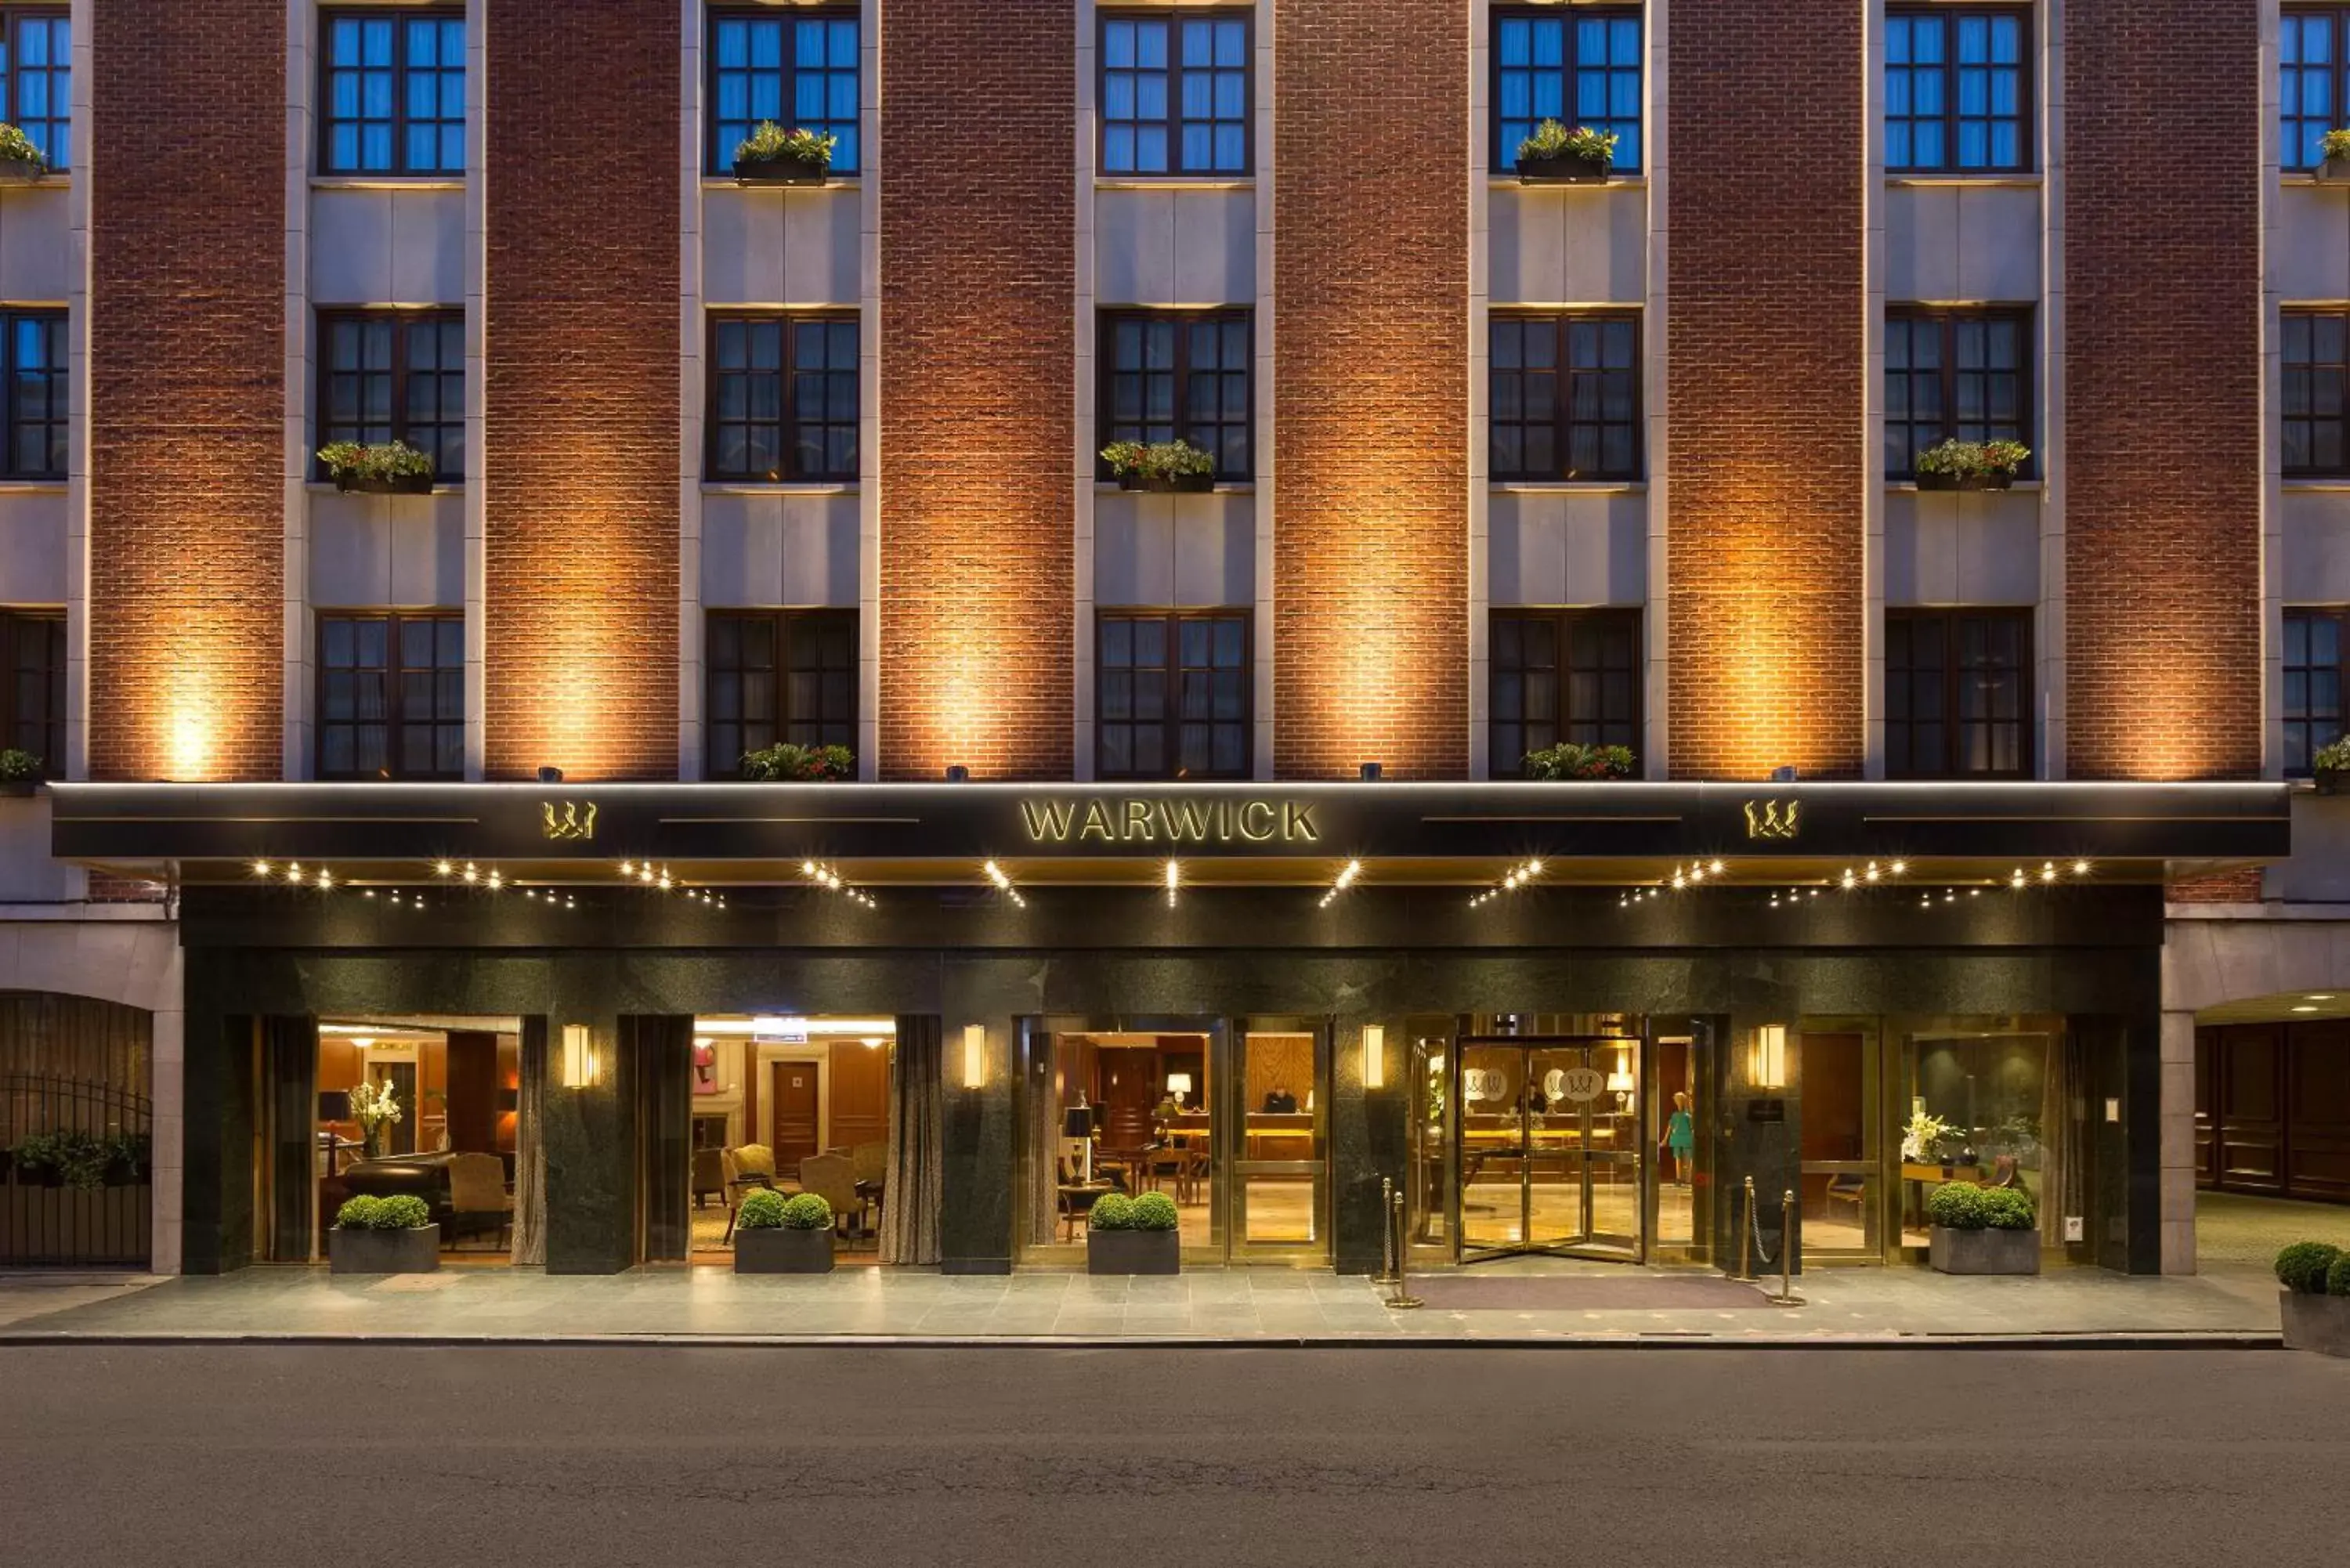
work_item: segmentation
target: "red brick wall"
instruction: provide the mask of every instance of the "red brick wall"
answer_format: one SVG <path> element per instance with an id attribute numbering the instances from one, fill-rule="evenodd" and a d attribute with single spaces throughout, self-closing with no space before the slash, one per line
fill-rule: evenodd
<path id="1" fill-rule="evenodd" d="M 1275 769 L 1284 778 L 1350 777 L 1361 762 L 1378 759 L 1394 777 L 1464 777 L 1467 765 L 1467 176 L 1468 8 L 1454 0 L 1283 0 L 1276 5 L 1275 357 L 1274 601 Z"/>
<path id="2" fill-rule="evenodd" d="M 2260 114 L 2259 7 L 2184 0 L 2067 0 L 2065 226 L 2067 774 L 2080 779 L 2256 775 L 2261 764 L 2259 218 Z M 2163 155 L 2144 156 L 2158 128 Z"/>
<path id="3" fill-rule="evenodd" d="M 95 82 L 90 148 L 73 177 L 91 189 L 88 772 L 98 779 L 276 779 L 282 767 L 284 551 L 285 7 L 281 0 L 109 0 L 90 9 Z"/>
<path id="4" fill-rule="evenodd" d="M 1676 778 L 1754 778 L 1790 763 L 1808 776 L 1856 776 L 1864 759 L 1863 397 L 1863 7 L 1847 0 L 1712 0 L 1672 8 L 1669 287 L 1670 768 Z"/>
<path id="5" fill-rule="evenodd" d="M 879 770 L 884 778 L 936 778 L 952 763 L 983 778 L 1068 778 L 1073 769 L 1075 244 L 1075 22 L 1066 0 L 891 0 L 882 7 L 881 446 Z"/>
<path id="6" fill-rule="evenodd" d="M 544 8 L 503 3 L 488 5 L 487 449 L 486 767 L 491 777 L 527 776 L 537 764 L 556 764 L 576 779 L 676 776 L 678 744 L 680 179 L 675 139 L 681 106 L 679 10 L 673 0 L 598 0 L 550 25 Z"/>
<path id="7" fill-rule="evenodd" d="M 2216 904 L 2224 903 L 2260 903 L 2262 899 L 2262 872 L 2259 867 L 2251 867 L 2167 882 L 2165 901 L 2176 903 Z"/>

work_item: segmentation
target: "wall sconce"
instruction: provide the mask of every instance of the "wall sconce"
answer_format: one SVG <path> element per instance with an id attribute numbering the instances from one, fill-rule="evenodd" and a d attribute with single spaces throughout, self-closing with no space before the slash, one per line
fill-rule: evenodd
<path id="1" fill-rule="evenodd" d="M 1366 1090 L 1382 1090 L 1386 1084 L 1385 1072 L 1384 1025 L 1374 1023 L 1365 1025 L 1362 1032 L 1362 1081 Z"/>
<path id="2" fill-rule="evenodd" d="M 988 1076 L 986 1032 L 983 1024 L 971 1023 L 963 1027 L 962 1085 L 965 1089 L 980 1089 L 986 1085 Z"/>
<path id="3" fill-rule="evenodd" d="M 1755 1032 L 1750 1054 L 1749 1075 L 1753 1087 L 1778 1090 L 1786 1087 L 1786 1027 L 1779 1024 L 1761 1025 Z"/>
<path id="4" fill-rule="evenodd" d="M 589 1027 L 582 1023 L 567 1023 L 562 1028 L 561 1081 L 564 1087 L 576 1089 L 592 1087 L 598 1080 L 600 1065 Z"/>

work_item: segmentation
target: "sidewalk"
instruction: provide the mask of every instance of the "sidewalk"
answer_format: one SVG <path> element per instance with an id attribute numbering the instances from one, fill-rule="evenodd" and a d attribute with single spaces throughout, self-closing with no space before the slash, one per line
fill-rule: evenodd
<path id="1" fill-rule="evenodd" d="M 366 1279 L 307 1269 L 253 1268 L 229 1276 L 60 1288 L 22 1276 L 0 1280 L 0 1345 L 84 1341 L 274 1341 L 326 1339 L 521 1344 L 619 1341 L 690 1343 L 941 1342 L 1305 1344 L 1794 1344 L 2275 1345 L 2279 1330 L 2274 1282 L 2264 1271 L 2233 1266 L 2192 1278 L 2131 1278 L 2083 1268 L 2022 1279 L 1952 1279 L 1917 1268 L 1825 1270 L 1794 1282 L 1804 1306 L 1785 1309 L 1724 1285 L 1718 1275 L 1598 1269 L 1554 1273 L 1453 1273 L 1414 1278 L 1427 1307 L 1395 1312 L 1368 1281 L 1307 1272 L 1229 1270 L 1149 1280 L 1043 1272 L 973 1277 L 855 1267 L 816 1277 L 739 1276 L 717 1269 L 650 1269 L 596 1278 L 487 1268 Z M 1639 1304 L 1606 1306 L 1615 1294 Z"/>

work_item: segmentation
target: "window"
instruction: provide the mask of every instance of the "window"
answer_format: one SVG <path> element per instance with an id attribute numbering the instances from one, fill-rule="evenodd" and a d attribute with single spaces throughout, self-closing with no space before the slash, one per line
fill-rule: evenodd
<path id="1" fill-rule="evenodd" d="M 1245 310 L 1193 313 L 1161 311 L 1115 313 L 1102 318 L 1100 436 L 1103 444 L 1119 441 L 1162 442 L 1181 439 L 1212 455 L 1218 481 L 1246 481 L 1253 473 L 1251 315 Z"/>
<path id="2" fill-rule="evenodd" d="M 451 779 L 463 777 L 464 618 L 456 613 L 343 614 L 318 615 L 317 777 L 323 780 L 384 779 Z"/>
<path id="3" fill-rule="evenodd" d="M 1555 317 L 1495 317 L 1491 320 L 1490 397 L 1491 470 L 1494 480 L 1624 480 L 1640 477 L 1638 325 L 1632 316 Z"/>
<path id="4" fill-rule="evenodd" d="M 66 765 L 65 733 L 67 655 L 65 618 L 61 612 L 0 610 L 0 644 L 7 661 L 8 680 L 0 692 L 0 744 L 26 751 L 47 763 L 50 771 L 61 777 Z"/>
<path id="5" fill-rule="evenodd" d="M 1096 774 L 1101 779 L 1245 778 L 1251 774 L 1249 618 L 1246 611 L 1198 612 L 1121 611 L 1099 614 L 1097 627 Z"/>
<path id="6" fill-rule="evenodd" d="M 2337 608 L 2290 608 L 2285 611 L 2283 665 L 2284 769 L 2287 777 L 2312 775 L 2316 752 L 2345 733 L 2344 700 L 2345 681 L 2345 620 L 2350 620 L 2350 611 Z"/>
<path id="7" fill-rule="evenodd" d="M 59 480 L 67 477 L 69 379 L 66 314 L 60 311 L 0 311 L 0 332 L 5 333 L 6 379 L 5 396 L 6 450 L 0 475 L 12 480 Z"/>
<path id="8" fill-rule="evenodd" d="M 1493 155 L 1497 170 L 1514 170 L 1519 145 L 1546 119 L 1617 135 L 1612 168 L 1617 173 L 1638 172 L 1641 165 L 1641 26 L 1638 12 L 1552 6 L 1539 10 L 1496 12 L 1493 22 L 1494 99 L 1496 112 Z"/>
<path id="9" fill-rule="evenodd" d="M 711 21 L 711 170 L 731 170 L 736 148 L 764 121 L 836 137 L 829 170 L 835 174 L 853 174 L 859 167 L 859 22 L 856 12 L 777 6 L 754 12 L 713 12 Z"/>
<path id="10" fill-rule="evenodd" d="M 2345 337 L 2350 335 L 2350 314 L 2288 311 L 2282 317 L 2282 471 L 2288 478 L 2350 475 L 2350 411 L 2345 411 L 2345 400 L 2350 394 L 2350 350 L 2345 350 Z"/>
<path id="11" fill-rule="evenodd" d="M 1935 6 L 1889 12 L 1886 20 L 1886 166 L 1890 172 L 2016 172 L 2030 168 L 2027 51 L 2030 13 L 2020 10 L 1979 10 Z"/>
<path id="12" fill-rule="evenodd" d="M 2350 46 L 2350 7 L 2330 6 L 2320 8 L 2287 8 L 2282 16 L 2280 62 L 2281 162 L 2286 170 L 2311 170 L 2322 163 L 2324 134 L 2350 121 L 2345 109 L 2345 46 Z"/>
<path id="13" fill-rule="evenodd" d="M 806 609 L 712 613 L 708 619 L 705 649 L 707 776 L 715 779 L 736 777 L 743 754 L 785 742 L 805 746 L 855 746 L 858 680 L 857 616 L 854 610 Z"/>
<path id="14" fill-rule="evenodd" d="M 1945 440 L 2028 441 L 2028 313 L 2021 311 L 1939 311 L 1910 307 L 1889 310 L 1886 326 L 1886 467 L 1888 479 L 1914 478 L 1916 455 Z"/>
<path id="15" fill-rule="evenodd" d="M 1519 776 L 1525 755 L 1565 742 L 1640 748 L 1642 658 L 1638 612 L 1626 609 L 1496 610 L 1491 621 L 1490 770 L 1496 778 Z"/>
<path id="16" fill-rule="evenodd" d="M 829 316 L 768 317 L 722 316 L 712 318 L 708 476 L 713 480 L 779 483 L 852 482 L 858 473 L 858 332 L 856 318 Z"/>
<path id="17" fill-rule="evenodd" d="M 44 154 L 53 169 L 63 171 L 70 166 L 70 31 L 65 11 L 7 10 L 0 15 L 0 120 L 16 125 Z"/>
<path id="18" fill-rule="evenodd" d="M 1104 175 L 1245 174 L 1251 171 L 1250 86 L 1250 29 L 1244 15 L 1228 12 L 1200 12 L 1177 15 L 1105 14 L 1101 20 L 1099 101 L 1100 171 Z"/>
<path id="19" fill-rule="evenodd" d="M 461 312 L 438 310 L 321 314 L 322 352 L 319 445 L 348 440 L 365 444 L 400 441 L 432 457 L 439 483 L 461 483 L 463 477 L 465 425 L 463 318 Z"/>
<path id="20" fill-rule="evenodd" d="M 2032 772 L 2029 641 L 2030 611 L 2015 609 L 1889 610 L 1887 617 L 1886 736 L 1888 778 L 2024 777 Z"/>
<path id="21" fill-rule="evenodd" d="M 465 29 L 462 13 L 451 11 L 385 11 L 327 13 L 321 19 L 322 94 L 322 171 L 331 174 L 461 175 L 465 168 Z"/>

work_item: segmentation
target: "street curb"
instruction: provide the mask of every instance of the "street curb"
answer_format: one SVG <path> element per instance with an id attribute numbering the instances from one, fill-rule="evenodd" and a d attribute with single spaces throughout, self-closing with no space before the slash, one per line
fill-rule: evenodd
<path id="1" fill-rule="evenodd" d="M 244 1333 L 42 1333 L 0 1330 L 0 1347 L 331 1346 L 440 1348 L 612 1348 L 836 1349 L 1216 1350 L 1600 1350 L 1997 1351 L 2261 1351 L 2283 1349 L 2281 1333 L 2109 1333 L 2022 1334 L 1910 1334 L 1843 1336 L 1734 1336 L 1696 1333 L 1652 1332 L 1611 1335 L 1445 1337 L 1384 1334 L 1225 1337 L 1186 1335 L 1076 1336 L 765 1335 L 673 1334 L 517 1334 Z"/>

